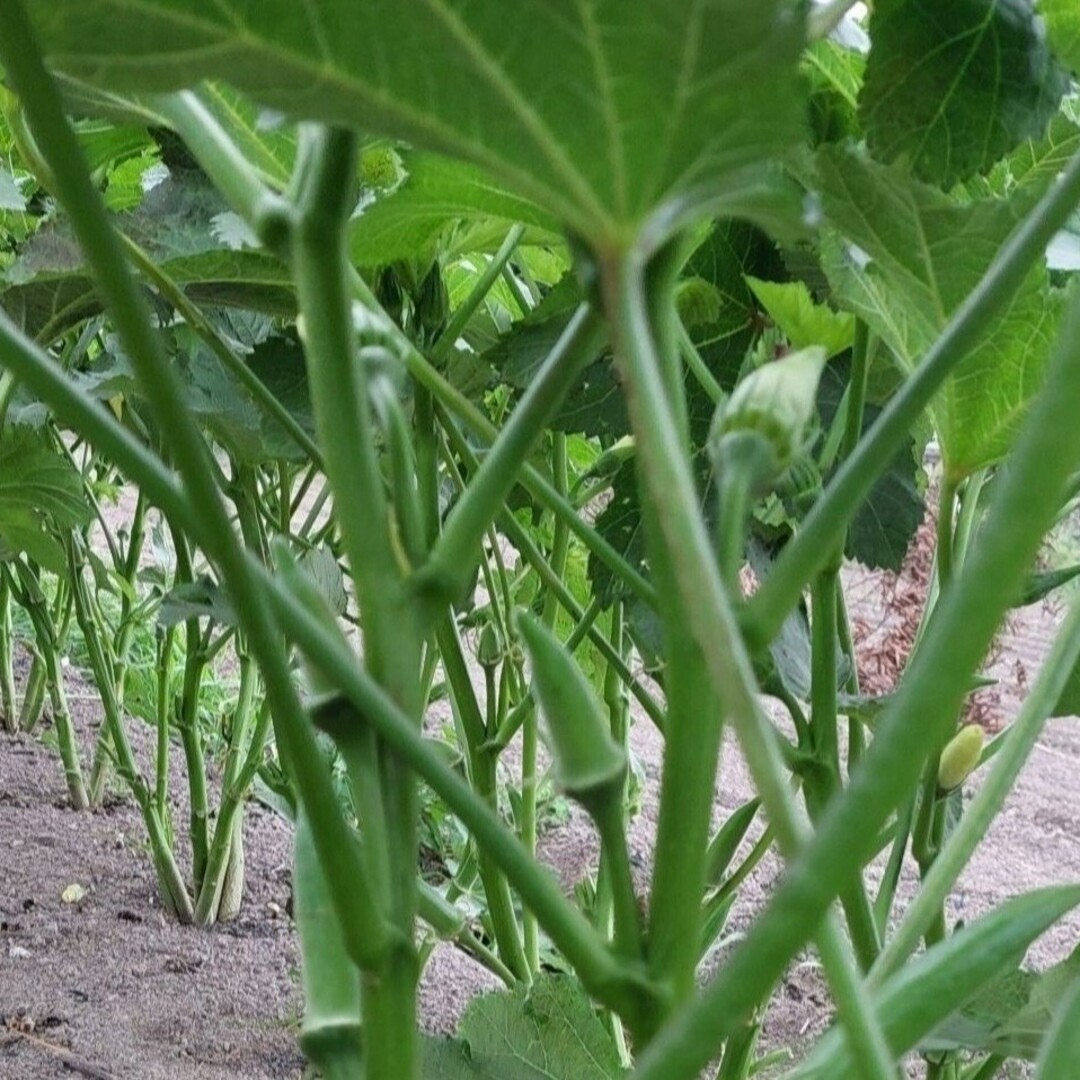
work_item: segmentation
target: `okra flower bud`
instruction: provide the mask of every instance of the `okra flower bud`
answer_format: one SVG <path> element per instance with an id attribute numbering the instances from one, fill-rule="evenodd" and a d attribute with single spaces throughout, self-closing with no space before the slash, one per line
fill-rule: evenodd
<path id="1" fill-rule="evenodd" d="M 504 652 L 503 643 L 497 627 L 491 621 L 487 621 L 482 628 L 478 642 L 477 655 L 478 661 L 483 668 L 496 668 L 503 658 Z"/>
<path id="2" fill-rule="evenodd" d="M 983 747 L 984 735 L 982 728 L 976 724 L 970 724 L 963 727 L 944 748 L 939 761 L 938 778 L 939 789 L 946 792 L 956 789 L 963 783 L 979 763 Z"/>
<path id="3" fill-rule="evenodd" d="M 719 464 L 726 456 L 726 445 L 743 441 L 739 436 L 756 436 L 756 441 L 771 451 L 771 460 L 767 465 L 764 457 L 758 469 L 760 483 L 777 478 L 784 473 L 802 450 L 807 429 L 814 414 L 818 384 L 826 359 L 825 349 L 813 346 L 761 366 L 740 382 L 726 402 L 721 404 L 714 419 L 711 439 L 714 457 Z"/>
<path id="4" fill-rule="evenodd" d="M 604 708 L 594 690 L 571 657 L 547 627 L 530 614 L 521 611 L 517 618 L 517 627 L 532 662 L 533 689 L 546 722 L 558 780 L 564 791 L 594 813 L 611 797 L 618 797 L 627 767 L 626 755 L 611 734 Z"/>

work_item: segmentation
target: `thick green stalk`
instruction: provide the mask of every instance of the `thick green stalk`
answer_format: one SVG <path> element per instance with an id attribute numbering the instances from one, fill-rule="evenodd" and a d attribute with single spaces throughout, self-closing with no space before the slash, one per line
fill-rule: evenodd
<path id="1" fill-rule="evenodd" d="M 1080 309 L 1075 304 L 1067 313 L 1042 391 L 1038 396 L 972 551 L 926 631 L 925 643 L 911 663 L 904 683 L 878 722 L 875 739 L 845 793 L 829 811 L 814 839 L 791 867 L 760 920 L 701 998 L 669 1025 L 639 1064 L 639 1080 L 677 1080 L 695 1075 L 733 1024 L 765 995 L 788 958 L 813 931 L 839 888 L 873 855 L 879 833 L 891 813 L 911 790 L 928 751 L 946 738 L 975 671 L 1006 609 L 1018 593 L 1045 531 L 1053 521 L 1080 456 L 1080 427 L 1074 420 L 1080 401 L 1080 370 L 1072 356 L 1080 337 Z"/>
<path id="2" fill-rule="evenodd" d="M 1009 302 L 1037 260 L 1041 259 L 1051 238 L 1062 227 L 1080 199 L 1080 154 L 1074 157 L 1030 215 L 1026 217 L 1000 249 L 979 284 L 955 312 L 944 329 L 827 488 L 750 603 L 743 626 L 754 648 L 764 647 L 774 637 L 808 581 L 826 564 L 847 529 L 850 519 L 907 438 L 912 427 L 954 367 L 976 345 L 997 313 Z"/>
<path id="3" fill-rule="evenodd" d="M 719 703 L 734 724 L 754 779 L 785 854 L 793 858 L 803 847 L 804 833 L 781 763 L 774 733 L 756 697 L 756 683 L 702 518 L 694 483 L 662 381 L 643 293 L 644 272 L 632 255 L 607 264 L 602 272 L 606 306 L 615 321 L 613 333 L 635 436 L 643 482 L 656 525 L 653 564 L 663 563 L 675 587 L 672 598 L 681 601 L 682 615 L 703 658 Z M 830 922 L 820 937 L 822 959 L 855 1044 L 872 1052 L 859 1059 L 867 1079 L 892 1076 L 880 1030 L 862 994 L 849 992 L 855 979 L 845 956 L 831 947 L 834 928 Z M 647 1054 L 648 1060 L 668 1063 L 669 1040 L 660 1035 L 660 1044 L 668 1050 Z M 729 1027 L 715 1039 L 693 1069 L 705 1065 L 715 1045 L 731 1032 Z M 683 1007 L 665 1029 L 683 1028 L 681 1017 L 695 1009 Z M 810 929 L 816 928 L 825 914 L 829 896 Z M 688 1072 L 654 1073 L 671 1080 Z M 678 1047 L 684 1070 L 687 1046 Z M 745 1009 L 725 1019 L 741 1020 Z M 778 960 L 782 966 L 791 953 Z"/>
<path id="4" fill-rule="evenodd" d="M 658 829 L 649 913 L 648 956 L 653 978 L 670 986 L 674 1010 L 693 992 L 700 936 L 700 908 L 706 885 L 706 861 L 722 729 L 721 708 L 708 673 L 702 649 L 687 621 L 685 605 L 665 550 L 663 533 L 646 486 L 642 493 L 642 507 L 649 544 L 649 558 L 658 592 L 663 627 L 667 708 Z"/>
<path id="5" fill-rule="evenodd" d="M 305 322 L 305 348 L 313 407 L 330 486 L 341 495 L 334 508 L 357 593 L 367 667 L 419 728 L 421 705 L 419 687 L 422 635 L 416 621 L 416 605 L 405 589 L 389 526 L 389 511 L 380 469 L 365 367 L 360 361 L 346 283 L 348 259 L 345 228 L 355 200 L 357 142 L 353 134 L 320 128 L 310 130 L 298 164 L 297 215 L 292 227 L 290 250 L 300 310 Z M 365 1080 L 406 1080 L 420 1075 L 419 1044 L 416 1027 L 416 983 L 419 967 L 412 942 L 415 915 L 418 805 L 415 780 L 405 763 L 379 748 L 379 769 L 385 814 L 383 836 L 368 836 L 368 842 L 385 844 L 390 881 L 374 883 L 386 902 L 385 916 L 395 927 L 399 944 L 362 979 L 363 1010 L 368 1017 Z"/>
<path id="6" fill-rule="evenodd" d="M 83 154 L 65 118 L 57 90 L 49 76 L 21 4 L 0 5 L 0 60 L 18 89 L 36 141 L 54 175 L 55 193 L 65 208 L 94 274 L 97 288 L 107 304 L 182 477 L 182 490 L 172 479 L 161 489 L 184 515 L 210 557 L 218 560 L 244 621 L 252 651 L 259 660 L 274 713 L 278 745 L 311 817 L 321 864 L 336 870 L 329 883 L 349 954 L 361 963 L 375 963 L 393 937 L 372 905 L 370 889 L 359 859 L 350 846 L 350 832 L 340 813 L 329 776 L 293 686 L 287 660 L 265 592 L 257 585 L 254 569 L 236 539 L 221 500 L 209 453 L 191 414 L 174 406 L 183 396 L 176 371 L 169 365 L 100 198 L 90 181 Z M 16 334 L 0 333 L 35 371 L 38 382 L 54 385 Z M 106 440 L 126 447 L 128 464 L 154 458 L 143 454 L 132 457 L 133 440 L 119 438 L 115 432 Z M 85 424 L 89 414 L 64 395 L 68 411 L 83 416 L 83 432 L 113 425 Z M 124 453 L 113 459 L 123 464 Z"/>

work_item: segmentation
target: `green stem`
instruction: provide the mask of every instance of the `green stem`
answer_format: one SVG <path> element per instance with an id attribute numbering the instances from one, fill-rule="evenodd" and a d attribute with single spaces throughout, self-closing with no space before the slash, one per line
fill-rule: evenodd
<path id="1" fill-rule="evenodd" d="M 452 355 L 458 341 L 473 315 L 484 301 L 502 273 L 524 235 L 525 229 L 523 225 L 514 225 L 475 283 L 467 296 L 455 310 L 445 329 L 430 349 L 430 360 L 436 364 L 442 364 Z"/>
<path id="2" fill-rule="evenodd" d="M 665 712 L 634 675 L 621 656 L 612 647 L 606 636 L 585 618 L 585 613 L 560 576 L 556 574 L 528 533 L 509 510 L 503 510 L 498 522 L 500 530 L 529 565 L 536 571 L 544 588 L 554 595 L 566 612 L 580 624 L 585 624 L 585 632 L 607 662 L 614 665 L 639 703 L 661 733 L 665 724 Z M 448 433 L 456 451 L 470 468 L 476 468 L 476 459 L 464 438 L 450 428 Z"/>
<path id="3" fill-rule="evenodd" d="M 749 604 L 745 627 L 755 649 L 772 640 L 806 584 L 827 561 L 839 543 L 854 512 L 869 493 L 876 480 L 908 438 L 910 430 L 952 370 L 968 354 L 1021 285 L 1034 263 L 1042 258 L 1049 241 L 1064 224 L 1080 199 L 1080 155 L 1076 155 L 1036 206 L 1001 247 L 980 282 L 953 314 L 944 329 L 834 478 Z"/>
<path id="4" fill-rule="evenodd" d="M 206 858 L 205 869 L 197 895 L 194 918 L 199 926 L 210 926 L 221 917 L 232 916 L 235 912 L 221 912 L 222 889 L 232 850 L 234 833 L 242 819 L 244 791 L 237 790 L 237 783 L 246 755 L 248 738 L 254 711 L 254 701 L 257 673 L 250 655 L 242 649 L 239 656 L 240 680 L 237 702 L 234 710 L 222 784 L 222 795 L 212 841 Z"/>
<path id="5" fill-rule="evenodd" d="M 0 577 L 0 719 L 5 730 L 12 734 L 19 729 L 19 722 L 14 684 L 13 663 L 13 628 L 11 616 L 11 601 L 10 588 L 6 577 Z"/>
<path id="6" fill-rule="evenodd" d="M 19 730 L 29 733 L 35 729 L 42 715 L 46 690 L 46 669 L 40 650 L 34 649 L 23 697 L 19 712 L 18 723 Z"/>
<path id="7" fill-rule="evenodd" d="M 952 575 L 954 540 L 954 518 L 957 490 L 953 481 L 947 476 L 942 479 L 939 500 L 937 530 L 937 546 L 936 546 L 939 593 L 943 593 Z"/>
<path id="8" fill-rule="evenodd" d="M 79 747 L 66 697 L 60 660 L 56 626 L 48 609 L 37 572 L 21 560 L 14 562 L 14 572 L 18 575 L 20 587 L 18 598 L 20 604 L 27 612 L 34 628 L 39 656 L 42 661 L 44 681 L 50 701 L 59 750 L 64 769 L 69 798 L 74 809 L 81 810 L 89 807 L 89 801 L 81 770 Z M 13 582 L 7 578 L 10 588 Z"/>
<path id="9" fill-rule="evenodd" d="M 195 895 L 201 893 L 205 875 L 209 843 L 208 825 L 209 813 L 206 771 L 202 738 L 199 728 L 199 707 L 203 677 L 207 661 L 198 617 L 185 620 L 185 659 L 180 695 L 175 706 L 175 718 L 184 754 L 189 800 L 189 838 L 192 854 L 192 876 Z M 172 520 L 168 519 L 177 560 L 176 579 L 178 583 L 192 583 L 194 578 L 188 539 Z"/>
<path id="10" fill-rule="evenodd" d="M 493 810 L 497 811 L 496 755 L 484 749 L 487 733 L 483 717 L 466 663 L 457 629 L 450 618 L 446 618 L 437 631 L 437 639 L 447 680 L 466 741 L 466 751 L 469 756 L 469 773 L 473 789 Z M 482 845 L 478 845 L 478 863 L 494 934 L 501 958 L 518 979 L 529 982 L 531 968 L 524 952 L 508 882 L 505 875 Z"/>
<path id="11" fill-rule="evenodd" d="M 335 512 L 357 593 L 367 667 L 419 728 L 420 716 L 419 676 L 422 639 L 415 617 L 415 607 L 404 589 L 393 542 L 372 417 L 366 367 L 360 360 L 346 285 L 348 258 L 345 225 L 354 205 L 357 145 L 354 134 L 319 127 L 306 132 L 297 169 L 297 217 L 293 224 L 290 247 L 300 309 L 305 321 L 309 380 L 317 429 L 324 452 L 326 474 L 333 491 L 349 494 L 335 503 Z M 384 810 L 382 836 L 368 839 L 385 845 L 390 880 L 375 883 L 390 905 L 384 913 L 397 932 L 398 945 L 388 951 L 377 968 L 364 971 L 361 991 L 366 1022 L 365 1080 L 403 1080 L 420 1075 L 419 1044 L 416 1027 L 416 988 L 419 966 L 413 942 L 415 920 L 418 805 L 415 780 L 402 760 L 378 747 L 379 769 Z"/>

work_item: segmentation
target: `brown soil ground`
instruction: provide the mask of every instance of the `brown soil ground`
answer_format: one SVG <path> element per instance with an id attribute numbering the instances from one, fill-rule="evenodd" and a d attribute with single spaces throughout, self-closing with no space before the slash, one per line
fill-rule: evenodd
<path id="1" fill-rule="evenodd" d="M 301 1006 L 295 936 L 287 913 L 291 837 L 287 824 L 256 803 L 249 804 L 245 828 L 247 871 L 245 906 L 238 921 L 210 932 L 177 926 L 159 911 L 139 813 L 119 792 L 102 810 L 77 814 L 68 809 L 58 756 L 41 739 L 0 734 L 0 1077 L 22 1080 L 77 1076 L 118 1080 L 293 1080 L 304 1073 L 294 1040 Z M 970 920 L 1013 894 L 1041 884 L 1080 880 L 1080 785 L 1080 729 L 1074 719 L 1050 723 L 1013 796 L 957 890 L 950 916 Z M 886 689 L 892 649 L 899 664 L 911 632 L 908 595 L 922 572 L 915 560 L 898 579 L 870 577 L 850 567 L 845 581 L 854 599 L 853 620 L 867 663 L 864 679 Z M 980 716 L 991 726 L 1011 711 L 1034 672 L 1058 618 L 1051 608 L 1034 608 L 1013 620 L 990 665 L 1001 681 Z M 792 964 L 765 1021 L 766 1047 L 803 1046 L 830 1022 L 830 1002 L 811 952 Z M 471 996 L 495 985 L 493 978 L 456 950 L 440 946 L 425 973 L 421 1006 L 427 1028 L 450 1032 Z M 647 720 L 637 718 L 632 743 L 647 778 L 641 813 L 632 826 L 631 851 L 645 890 L 655 828 L 662 743 Z M 598 846 L 591 828 L 579 814 L 544 836 L 543 854 L 568 888 L 590 870 Z M 706 966 L 716 965 L 761 907 L 781 870 L 771 858 L 744 885 L 723 945 Z M 733 742 L 727 742 L 716 802 L 716 820 L 748 798 L 750 783 Z M 1068 954 L 1080 938 L 1080 919 L 1064 922 L 1033 948 L 1028 965 L 1042 969 Z M 87 754 L 99 722 L 90 689 L 73 676 L 70 688 L 75 719 Z M 73 883 L 85 888 L 85 898 L 68 905 L 60 896 Z M 182 774 L 176 773 L 177 821 L 183 821 Z M 147 732 L 134 730 L 140 753 L 148 751 Z"/>

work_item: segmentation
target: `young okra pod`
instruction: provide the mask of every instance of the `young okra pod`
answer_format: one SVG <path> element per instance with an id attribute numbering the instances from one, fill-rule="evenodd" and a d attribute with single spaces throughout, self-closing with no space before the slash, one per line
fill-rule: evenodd
<path id="1" fill-rule="evenodd" d="M 948 792 L 957 788 L 963 783 L 979 764 L 984 741 L 984 732 L 978 724 L 968 724 L 960 729 L 945 747 L 940 757 L 938 773 L 938 788 L 943 792 Z"/>
<path id="2" fill-rule="evenodd" d="M 627 768 L 626 752 L 613 739 L 602 703 L 572 658 L 549 630 L 531 614 L 520 612 L 517 617 L 517 627 L 532 662 L 533 688 L 546 724 L 559 783 L 568 795 L 580 802 L 594 815 L 613 797 L 618 798 Z"/>

